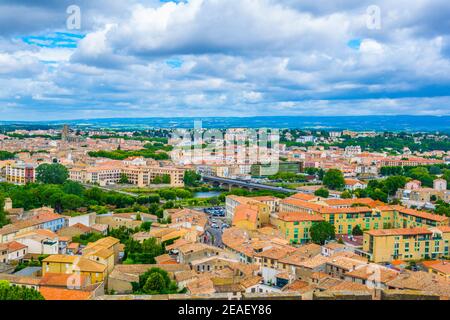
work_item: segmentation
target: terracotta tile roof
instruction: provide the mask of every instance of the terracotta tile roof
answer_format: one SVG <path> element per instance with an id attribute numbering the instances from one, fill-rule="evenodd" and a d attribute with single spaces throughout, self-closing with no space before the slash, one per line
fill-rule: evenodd
<path id="1" fill-rule="evenodd" d="M 350 207 L 338 208 L 331 206 L 327 206 L 296 199 L 287 198 L 281 201 L 282 204 L 287 204 L 296 207 L 300 209 L 310 210 L 310 211 L 322 214 L 329 214 L 350 213 L 361 213 L 372 212 L 371 208 L 367 207 Z"/>
<path id="2" fill-rule="evenodd" d="M 297 193 L 293 195 L 289 198 L 295 199 L 307 201 L 311 201 L 312 200 L 317 199 L 317 197 L 313 195 L 309 194 L 301 193 Z"/>
<path id="3" fill-rule="evenodd" d="M 286 247 L 288 246 L 280 248 L 279 247 L 275 247 L 262 251 L 262 252 L 255 255 L 257 257 L 279 260 L 287 256 L 295 251 L 295 247 Z"/>
<path id="4" fill-rule="evenodd" d="M 193 295 L 203 295 L 212 294 L 216 292 L 214 285 L 212 281 L 209 277 L 202 277 L 189 282 L 186 286 L 187 290 Z"/>
<path id="5" fill-rule="evenodd" d="M 81 244 L 77 243 L 73 242 L 75 243 L 71 243 L 66 247 L 69 249 L 73 249 L 78 250 L 80 246 L 80 245 Z"/>
<path id="6" fill-rule="evenodd" d="M 296 250 L 296 252 L 307 256 L 310 257 L 314 256 L 320 253 L 321 251 L 321 246 L 317 244 L 313 243 L 309 243 L 299 246 Z"/>
<path id="7" fill-rule="evenodd" d="M 403 289 L 418 290 L 432 293 L 440 295 L 442 297 L 450 298 L 450 286 L 448 280 L 441 276 L 425 272 L 420 271 L 414 272 L 406 270 L 396 278 L 388 282 L 387 285 L 396 289 Z"/>
<path id="8" fill-rule="evenodd" d="M 155 260 L 157 264 L 177 263 L 175 259 L 168 254 L 165 254 L 155 257 Z"/>
<path id="9" fill-rule="evenodd" d="M 359 260 L 341 256 L 339 257 L 332 257 L 328 262 L 327 260 L 327 264 L 346 270 L 352 270 L 360 266 L 362 266 L 366 264 L 366 262 Z"/>
<path id="10" fill-rule="evenodd" d="M 120 240 L 113 237 L 107 236 L 109 237 L 105 237 L 98 240 L 96 242 L 90 243 L 87 245 L 88 247 L 93 246 L 102 246 L 106 248 L 110 248 L 119 243 L 120 243 Z"/>
<path id="11" fill-rule="evenodd" d="M 330 256 L 331 259 L 342 257 L 346 257 L 349 258 L 363 262 L 368 262 L 368 260 L 367 258 L 356 254 L 356 253 L 348 251 L 339 251 L 341 252 L 337 252 Z"/>
<path id="12" fill-rule="evenodd" d="M 187 270 L 189 271 L 184 271 L 176 272 L 174 275 L 175 280 L 178 282 L 186 281 L 187 280 L 194 279 L 198 277 L 198 274 L 193 270 Z"/>
<path id="13" fill-rule="evenodd" d="M 102 273 L 106 271 L 107 266 L 103 264 L 84 258 L 80 258 L 77 263 L 76 262 L 75 268 L 77 268 L 81 271 Z"/>
<path id="14" fill-rule="evenodd" d="M 39 291 L 45 299 L 46 300 L 90 300 L 92 297 L 92 292 L 77 290 L 62 289 L 58 288 L 48 287 L 41 287 Z"/>
<path id="15" fill-rule="evenodd" d="M 90 284 L 90 280 L 89 277 L 83 275 L 73 274 L 51 273 L 47 273 L 40 279 L 40 285 L 43 286 L 62 287 L 79 288 L 83 288 Z"/>
<path id="16" fill-rule="evenodd" d="M 301 280 L 297 280 L 289 284 L 282 288 L 282 291 L 285 292 L 304 292 L 312 290 L 314 290 L 314 286 L 312 286 L 307 282 Z"/>
<path id="17" fill-rule="evenodd" d="M 365 285 L 348 281 L 342 281 L 338 283 L 329 287 L 326 291 L 331 292 L 341 292 L 343 291 L 348 292 L 346 291 L 353 292 L 366 292 L 368 293 L 372 291 Z"/>
<path id="18" fill-rule="evenodd" d="M 249 221 L 253 223 L 257 223 L 258 213 L 258 207 L 254 206 L 244 205 L 246 204 L 242 204 L 237 206 L 236 207 L 234 213 L 233 220 L 233 224 L 243 220 L 245 221 Z"/>
<path id="19" fill-rule="evenodd" d="M 440 227 L 436 227 L 432 229 L 436 229 L 442 232 L 446 233 L 450 232 L 450 226 L 438 226 Z"/>
<path id="20" fill-rule="evenodd" d="M 370 198 L 355 198 L 351 199 L 330 199 L 324 200 L 325 203 L 330 206 L 349 206 L 349 207 L 355 204 L 362 204 L 367 206 L 368 207 L 372 208 L 378 206 L 383 205 L 384 203 L 380 201 L 374 200 Z"/>
<path id="21" fill-rule="evenodd" d="M 325 221 L 325 219 L 321 216 L 317 214 L 311 214 L 303 212 L 281 212 L 278 214 L 278 218 L 283 221 L 292 222 L 297 221 L 301 222 L 302 221 Z"/>
<path id="22" fill-rule="evenodd" d="M 43 258 L 43 262 L 50 262 L 67 263 L 74 263 L 79 257 L 71 255 L 63 255 L 57 254 L 59 255 L 51 255 L 44 259 Z"/>
<path id="23" fill-rule="evenodd" d="M 114 251 L 110 249 L 108 249 L 101 247 L 91 247 L 84 250 L 83 251 L 83 255 L 88 256 L 94 256 L 99 257 L 103 259 L 107 259 L 113 255 L 114 255 Z"/>
<path id="24" fill-rule="evenodd" d="M 299 263 L 298 262 L 298 266 L 305 267 L 303 268 L 313 269 L 322 265 L 323 265 L 329 261 L 329 258 L 325 257 L 321 255 L 317 255 L 317 256 L 307 259 Z"/>
<path id="25" fill-rule="evenodd" d="M 7 248 L 9 252 L 13 252 L 29 248 L 27 246 L 21 243 L 14 241 L 11 242 L 7 243 Z"/>
<path id="26" fill-rule="evenodd" d="M 361 181 L 357 179 L 345 179 L 345 183 L 346 185 L 350 185 L 352 186 L 358 184 L 368 184 L 365 182 Z"/>
<path id="27" fill-rule="evenodd" d="M 181 238 L 180 238 L 176 240 L 175 240 L 173 244 L 169 245 L 166 246 L 166 250 L 168 251 L 172 250 L 177 249 L 182 246 L 189 243 L 193 243 L 185 239 Z"/>
<path id="28" fill-rule="evenodd" d="M 425 219 L 439 222 L 443 222 L 448 220 L 448 217 L 435 214 L 432 214 L 427 212 L 410 209 L 397 205 L 391 207 L 393 208 L 393 209 L 401 213 L 418 217 Z"/>
<path id="29" fill-rule="evenodd" d="M 374 280 L 378 282 L 385 283 L 394 279 L 399 275 L 399 272 L 376 264 L 371 264 L 369 265 L 365 265 L 354 270 L 346 273 L 345 275 L 360 279 L 368 280 L 369 278 Z"/>
<path id="30" fill-rule="evenodd" d="M 37 215 L 27 220 L 21 221 L 14 223 L 14 226 L 18 229 L 23 229 L 34 226 L 38 225 L 55 220 L 62 219 L 67 219 L 67 218 L 61 215 L 54 213 L 46 212 Z"/>
<path id="31" fill-rule="evenodd" d="M 335 242 L 330 242 L 324 245 L 324 247 L 328 249 L 334 250 L 335 249 L 341 249 L 346 247 L 344 246 L 346 245 Z"/>
<path id="32" fill-rule="evenodd" d="M 251 199 L 253 199 L 257 201 L 276 201 L 281 199 L 276 197 L 270 196 L 259 196 L 257 197 L 251 197 Z"/>
<path id="33" fill-rule="evenodd" d="M 448 260 L 444 260 L 446 261 L 437 261 L 434 263 L 427 266 L 429 268 L 433 270 L 437 271 L 446 275 L 450 275 L 450 261 Z M 425 261 L 423 264 L 425 265 Z"/>
<path id="34" fill-rule="evenodd" d="M 245 289 L 246 289 L 253 286 L 258 284 L 261 283 L 262 279 L 262 277 L 258 276 L 250 276 L 245 278 L 240 281 L 240 285 Z"/>
<path id="35" fill-rule="evenodd" d="M 40 278 L 35 277 L 21 276 L 16 275 L 12 274 L 0 273 L 0 280 L 5 280 L 11 283 L 15 284 L 24 285 L 28 285 L 39 286 L 40 282 Z"/>
<path id="36" fill-rule="evenodd" d="M 368 234 L 374 236 L 390 236 L 411 235 L 417 235 L 432 234 L 432 232 L 426 228 L 424 227 L 419 227 L 415 228 L 406 228 L 390 229 L 370 230 L 366 232 Z"/>
<path id="37" fill-rule="evenodd" d="M 5 227 L 0 228 L 0 235 L 4 235 L 18 232 L 19 230 L 15 225 L 11 224 L 7 225 L 3 226 Z"/>

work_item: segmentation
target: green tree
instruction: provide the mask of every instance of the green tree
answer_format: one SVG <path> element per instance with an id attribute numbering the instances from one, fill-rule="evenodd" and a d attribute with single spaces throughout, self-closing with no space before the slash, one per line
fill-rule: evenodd
<path id="1" fill-rule="evenodd" d="M 450 187 L 450 169 L 446 169 L 444 170 L 443 171 L 442 178 L 446 180 L 447 182 L 447 189 L 449 189 Z"/>
<path id="2" fill-rule="evenodd" d="M 51 164 L 42 164 L 37 167 L 36 172 L 36 180 L 42 183 L 49 184 L 63 184 L 67 180 L 69 175 L 66 167 L 60 164 L 55 163 Z"/>
<path id="3" fill-rule="evenodd" d="M 344 199 L 351 199 L 352 197 L 352 195 L 350 191 L 349 190 L 345 190 L 345 191 L 341 193 L 341 198 Z"/>
<path id="4" fill-rule="evenodd" d="M 177 196 L 176 192 L 174 190 L 168 189 L 161 189 L 159 193 L 161 197 L 165 199 L 166 200 L 176 200 Z"/>
<path id="5" fill-rule="evenodd" d="M 321 188 L 317 190 L 314 193 L 314 195 L 319 197 L 328 198 L 329 196 L 329 190 L 325 188 Z"/>
<path id="6" fill-rule="evenodd" d="M 148 203 L 158 203 L 160 202 L 160 198 L 159 194 L 149 194 L 148 197 Z"/>
<path id="7" fill-rule="evenodd" d="M 338 190 L 342 189 L 345 185 L 345 182 L 344 177 L 341 171 L 337 169 L 329 169 L 325 174 L 323 178 L 323 184 L 328 188 L 332 190 Z"/>
<path id="8" fill-rule="evenodd" d="M 146 231 L 150 231 L 152 223 L 153 222 L 147 221 L 145 222 L 143 222 L 140 227 L 141 230 Z"/>
<path id="9" fill-rule="evenodd" d="M 176 194 L 177 198 L 183 199 L 192 198 L 192 194 L 189 190 L 181 189 L 176 189 Z"/>
<path id="10" fill-rule="evenodd" d="M 352 233 L 352 235 L 355 236 L 362 236 L 363 234 L 363 230 L 359 227 L 361 226 L 357 225 L 353 228 Z"/>
<path id="11" fill-rule="evenodd" d="M 119 184 L 129 184 L 129 180 L 127 175 L 123 173 L 121 173 L 119 181 Z"/>
<path id="12" fill-rule="evenodd" d="M 199 186 L 201 178 L 201 175 L 196 173 L 196 172 L 191 170 L 187 170 L 184 174 L 184 182 L 186 186 L 191 187 L 195 187 Z"/>
<path id="13" fill-rule="evenodd" d="M 311 240 L 315 243 L 323 245 L 324 244 L 326 240 L 331 240 L 335 238 L 335 229 L 333 225 L 328 222 L 326 222 L 322 221 L 322 222 L 315 223 L 310 227 Z"/>
<path id="14" fill-rule="evenodd" d="M 161 179 L 163 185 L 164 184 L 170 184 L 171 182 L 171 176 L 168 174 L 164 174 Z"/>
<path id="15" fill-rule="evenodd" d="M 390 195 L 395 195 L 398 189 L 402 188 L 405 186 L 406 182 L 406 177 L 402 176 L 391 176 L 386 179 L 383 182 L 385 188 L 384 188 L 387 194 Z"/>
<path id="16" fill-rule="evenodd" d="M 158 294 L 164 292 L 166 288 L 166 284 L 165 284 L 163 276 L 159 273 L 154 273 L 150 274 L 143 288 L 144 292 L 148 294 Z"/>
<path id="17" fill-rule="evenodd" d="M 216 206 L 220 204 L 220 201 L 218 197 L 210 197 L 212 198 L 208 199 L 208 203 L 212 205 L 212 206 Z"/>
<path id="18" fill-rule="evenodd" d="M 39 292 L 34 289 L 32 289 L 20 286 L 11 286 L 9 282 L 0 279 L 0 300 L 45 300 L 43 296 Z"/>
<path id="19" fill-rule="evenodd" d="M 15 154 L 7 151 L 0 151 L 0 161 L 5 160 L 14 159 Z"/>
<path id="20" fill-rule="evenodd" d="M 9 219 L 7 217 L 6 213 L 4 211 L 4 198 L 0 193 L 0 228 L 9 223 Z"/>
<path id="21" fill-rule="evenodd" d="M 60 199 L 60 203 L 63 209 L 66 210 L 74 210 L 80 208 L 83 204 L 84 203 L 82 198 L 76 195 L 70 194 L 64 194 Z"/>
<path id="22" fill-rule="evenodd" d="M 148 294 L 169 294 L 178 292 L 177 284 L 171 280 L 167 272 L 159 268 L 153 267 L 143 274 L 139 276 L 139 283 L 135 284 L 134 288 L 134 292 Z"/>
<path id="23" fill-rule="evenodd" d="M 67 180 L 69 181 L 64 182 L 62 191 L 67 194 L 70 194 L 82 197 L 84 194 L 85 188 L 78 182 Z"/>

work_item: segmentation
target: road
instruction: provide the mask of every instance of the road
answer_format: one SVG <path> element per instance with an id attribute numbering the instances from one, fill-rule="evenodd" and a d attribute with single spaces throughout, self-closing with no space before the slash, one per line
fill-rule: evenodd
<path id="1" fill-rule="evenodd" d="M 222 231 L 222 226 L 225 222 L 225 218 L 215 217 L 208 216 L 208 224 L 205 231 L 208 236 L 208 238 L 207 243 L 220 248 L 223 248 L 222 237 L 223 229 Z M 219 228 L 214 228 L 210 226 L 214 223 L 217 224 Z"/>

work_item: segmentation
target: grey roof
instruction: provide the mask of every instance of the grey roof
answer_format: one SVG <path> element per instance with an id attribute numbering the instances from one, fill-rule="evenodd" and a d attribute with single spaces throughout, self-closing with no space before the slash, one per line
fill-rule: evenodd
<path id="1" fill-rule="evenodd" d="M 41 271 L 42 267 L 27 267 L 15 273 L 14 274 L 14 275 L 21 276 L 32 276 L 36 274 L 36 273 Z"/>

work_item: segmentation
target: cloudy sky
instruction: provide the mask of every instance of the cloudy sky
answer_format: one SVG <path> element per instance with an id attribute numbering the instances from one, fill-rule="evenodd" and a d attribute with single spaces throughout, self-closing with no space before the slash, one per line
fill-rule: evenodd
<path id="1" fill-rule="evenodd" d="M 444 0 L 218 0 L 163 1 L 151 0 L 0 0 L 0 120 L 47 120 L 120 117 L 181 116 L 316 115 L 420 114 L 433 115 L 450 115 L 450 1 Z M 80 28 L 77 30 L 77 16 L 67 8 L 76 4 L 80 10 Z M 376 7 L 381 19 L 377 20 Z"/>

